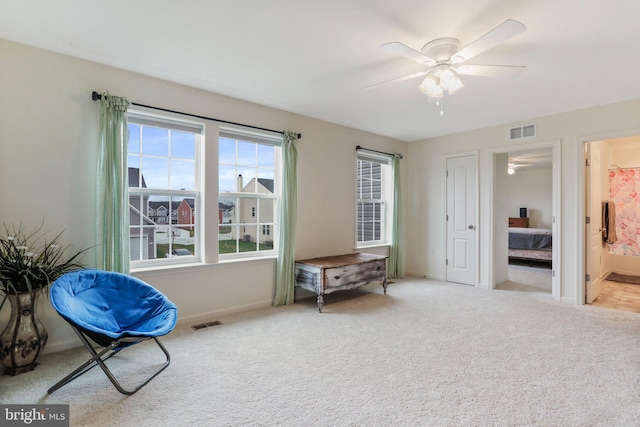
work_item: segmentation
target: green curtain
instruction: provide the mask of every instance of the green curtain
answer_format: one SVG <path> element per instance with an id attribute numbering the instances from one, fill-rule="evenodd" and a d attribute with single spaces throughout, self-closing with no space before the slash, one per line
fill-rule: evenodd
<path id="1" fill-rule="evenodd" d="M 281 203 L 279 218 L 279 242 L 276 272 L 276 285 L 273 306 L 286 305 L 294 303 L 295 265 L 295 233 L 297 209 L 297 143 L 298 137 L 296 133 L 289 131 L 285 131 L 282 146 L 282 180 Z"/>
<path id="2" fill-rule="evenodd" d="M 128 130 L 126 112 L 130 104 L 125 98 L 112 96 L 105 92 L 101 98 L 100 144 L 97 171 L 97 242 L 97 268 L 129 274 L 129 250 L 128 232 L 129 212 L 127 156 Z"/>
<path id="3" fill-rule="evenodd" d="M 394 153 L 392 160 L 394 179 L 394 193 L 393 208 L 392 231 L 392 241 L 389 256 L 389 277 L 393 279 L 404 278 L 404 268 L 402 248 L 403 244 L 402 215 L 401 183 L 400 172 L 400 162 L 401 154 Z"/>

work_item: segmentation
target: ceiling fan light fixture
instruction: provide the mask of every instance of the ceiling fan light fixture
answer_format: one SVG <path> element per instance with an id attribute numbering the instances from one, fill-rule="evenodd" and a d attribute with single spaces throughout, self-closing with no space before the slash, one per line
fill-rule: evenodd
<path id="1" fill-rule="evenodd" d="M 455 71 L 449 67 L 447 67 L 440 71 L 440 85 L 443 90 L 447 90 L 450 95 L 464 86 L 462 82 Z"/>
<path id="2" fill-rule="evenodd" d="M 421 92 L 431 97 L 436 98 L 442 98 L 444 94 L 444 90 L 441 85 L 441 80 L 433 74 L 428 74 L 423 81 L 418 87 Z"/>
<path id="3" fill-rule="evenodd" d="M 524 70 L 525 66 L 487 65 L 481 65 L 465 64 L 468 60 L 512 38 L 525 31 L 526 27 L 522 23 L 509 19 L 462 48 L 459 40 L 451 37 L 438 38 L 427 43 L 418 51 L 398 41 L 384 43 L 381 47 L 397 55 L 402 56 L 429 67 L 427 70 L 394 79 L 382 83 L 401 81 L 416 77 L 427 76 L 418 87 L 421 92 L 435 99 L 440 105 L 440 115 L 444 114 L 441 105 L 446 90 L 449 96 L 464 86 L 458 74 L 486 77 L 513 77 Z"/>
<path id="4" fill-rule="evenodd" d="M 449 96 L 464 86 L 455 70 L 446 64 L 440 64 L 433 71 L 428 74 L 418 88 L 423 93 L 431 97 L 440 99 L 444 96 L 444 92 L 447 91 Z"/>

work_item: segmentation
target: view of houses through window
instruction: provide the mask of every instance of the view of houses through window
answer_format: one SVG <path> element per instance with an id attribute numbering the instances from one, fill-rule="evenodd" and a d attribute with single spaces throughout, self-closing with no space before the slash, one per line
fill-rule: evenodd
<path id="1" fill-rule="evenodd" d="M 212 230 L 203 223 L 216 221 L 215 215 L 200 216 L 205 196 L 200 189 L 199 157 L 203 151 L 203 124 L 185 122 L 138 113 L 128 113 L 128 125 L 129 135 L 127 155 L 128 167 L 130 258 L 134 267 L 176 262 L 195 262 L 207 258 L 198 251 L 213 252 L 215 248 L 201 246 L 200 230 Z M 278 161 L 281 139 L 274 137 L 228 129 L 220 131 L 218 165 L 204 165 L 208 173 L 218 171 L 218 253 L 221 258 L 273 254 L 276 246 L 274 241 L 276 224 Z M 205 197 L 216 197 L 215 192 Z"/>
<path id="2" fill-rule="evenodd" d="M 220 134 L 219 143 L 219 193 L 218 197 L 219 209 L 218 219 L 219 235 L 219 254 L 224 255 L 259 253 L 267 253 L 275 248 L 273 230 L 275 224 L 277 161 L 276 161 L 280 140 L 262 136 L 222 130 Z"/>
<path id="3" fill-rule="evenodd" d="M 150 260 L 164 260 L 180 256 L 189 256 L 198 257 L 198 204 L 199 194 L 197 177 L 197 145 L 201 139 L 202 127 L 198 125 L 159 120 L 151 117 L 132 115 L 128 116 L 129 125 L 128 160 L 130 257 L 132 262 L 142 262 Z"/>

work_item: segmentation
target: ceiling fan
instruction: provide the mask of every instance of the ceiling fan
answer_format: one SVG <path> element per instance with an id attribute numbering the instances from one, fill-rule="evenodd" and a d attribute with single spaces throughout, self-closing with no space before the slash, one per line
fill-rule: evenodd
<path id="1" fill-rule="evenodd" d="M 513 175 L 516 171 L 518 168 L 525 167 L 525 168 L 530 165 L 524 164 L 520 164 L 510 161 L 509 162 L 507 171 L 509 175 Z"/>
<path id="2" fill-rule="evenodd" d="M 426 76 L 419 87 L 420 91 L 435 99 L 441 107 L 441 114 L 443 114 L 441 103 L 445 91 L 450 95 L 463 86 L 458 75 L 466 75 L 488 77 L 515 77 L 527 68 L 523 66 L 499 65 L 484 65 L 466 64 L 466 62 L 477 55 L 498 45 L 525 31 L 526 27 L 520 22 L 509 19 L 466 46 L 462 48 L 459 40 L 455 38 L 439 38 L 431 41 L 424 45 L 421 51 L 415 50 L 397 41 L 383 44 L 381 47 L 393 53 L 410 59 L 427 66 L 426 70 L 379 83 L 367 88 L 369 89 L 390 83 Z"/>

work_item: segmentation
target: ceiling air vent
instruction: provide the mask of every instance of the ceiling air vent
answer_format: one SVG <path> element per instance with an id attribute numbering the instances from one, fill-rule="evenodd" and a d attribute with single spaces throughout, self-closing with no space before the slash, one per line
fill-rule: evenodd
<path id="1" fill-rule="evenodd" d="M 511 140 L 526 138 L 535 137 L 537 133 L 536 124 L 527 125 L 516 127 L 510 129 L 509 138 Z"/>

